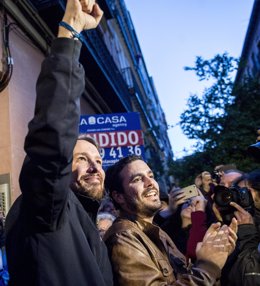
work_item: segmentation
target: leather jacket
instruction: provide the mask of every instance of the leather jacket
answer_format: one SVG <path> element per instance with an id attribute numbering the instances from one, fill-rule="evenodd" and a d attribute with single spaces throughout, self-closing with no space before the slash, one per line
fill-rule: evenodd
<path id="1" fill-rule="evenodd" d="M 104 236 L 104 240 L 108 248 L 109 256 L 111 260 L 114 276 L 114 284 L 127 286 L 176 285 L 219 285 L 216 282 L 220 276 L 220 269 L 214 263 L 203 261 L 198 261 L 194 266 L 187 266 L 184 255 L 180 252 L 167 234 L 156 225 L 133 218 L 134 217 L 119 217 L 108 230 Z"/>
<path id="2" fill-rule="evenodd" d="M 223 280 L 222 284 L 229 286 L 260 286 L 260 253 L 259 249 L 260 241 L 260 210 L 255 208 L 254 213 L 254 224 L 243 224 L 238 226 L 238 235 L 237 248 L 233 260 L 231 260 L 223 270 L 223 271 L 227 272 L 223 276 L 227 276 L 227 281 Z"/>

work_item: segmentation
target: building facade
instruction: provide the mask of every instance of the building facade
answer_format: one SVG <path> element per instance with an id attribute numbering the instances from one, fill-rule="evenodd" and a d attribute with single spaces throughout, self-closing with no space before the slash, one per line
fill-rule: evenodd
<path id="1" fill-rule="evenodd" d="M 81 102 L 81 114 L 94 114 L 132 112 L 139 112 L 141 120 L 141 126 L 143 133 L 146 159 L 157 176 L 162 192 L 166 193 L 170 183 L 168 175 L 168 162 L 174 157 L 167 133 L 167 124 L 152 77 L 148 73 L 145 62 L 130 15 L 123 0 L 103 0 L 98 2 L 105 14 L 98 28 L 84 33 L 84 40 L 80 60 L 85 69 L 86 79 L 86 86 Z M 24 138 L 27 132 L 27 124 L 33 115 L 35 99 L 35 85 L 42 61 L 49 50 L 51 42 L 55 37 L 59 21 L 61 21 L 65 6 L 65 1 L 45 0 L 30 0 L 12 1 L 6 0 L 1 3 L 1 24 L 2 38 L 0 48 L 2 57 L 0 73 L 0 191 L 7 212 L 10 206 L 20 193 L 18 179 L 24 156 L 23 146 Z"/>
<path id="2" fill-rule="evenodd" d="M 255 78 L 259 77 L 260 73 L 260 12 L 259 14 L 260 8 L 260 0 L 255 0 L 252 10 L 248 27 L 246 35 L 243 46 L 241 57 L 241 63 L 236 76 L 236 83 L 240 83 L 243 79 L 248 77 Z"/>

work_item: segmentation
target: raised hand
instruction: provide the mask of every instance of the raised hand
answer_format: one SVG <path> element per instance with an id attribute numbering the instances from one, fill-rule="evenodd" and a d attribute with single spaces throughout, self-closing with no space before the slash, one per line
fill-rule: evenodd
<path id="1" fill-rule="evenodd" d="M 179 205 L 183 204 L 186 200 L 184 192 L 180 190 L 171 190 L 171 192 L 169 194 L 169 207 L 173 213 L 174 212 L 177 210 L 177 209 Z"/>
<path id="2" fill-rule="evenodd" d="M 192 210 L 193 212 L 197 211 L 201 211 L 205 212 L 205 209 L 207 204 L 207 200 L 205 198 L 201 193 L 200 195 L 192 198 L 191 201 Z"/>
<path id="3" fill-rule="evenodd" d="M 97 27 L 102 17 L 103 12 L 98 5 L 94 0 L 68 0 L 67 3 L 65 12 L 64 16 L 62 20 L 72 27 L 75 31 L 79 33 L 85 30 L 92 29 Z M 71 33 L 63 27 L 59 27 L 59 37 L 71 37 Z"/>
<path id="4" fill-rule="evenodd" d="M 238 225 L 245 224 L 254 224 L 253 218 L 251 214 L 244 209 L 236 203 L 234 202 L 232 202 L 229 204 L 237 210 L 234 213 L 235 217 L 236 217 L 238 224 Z"/>

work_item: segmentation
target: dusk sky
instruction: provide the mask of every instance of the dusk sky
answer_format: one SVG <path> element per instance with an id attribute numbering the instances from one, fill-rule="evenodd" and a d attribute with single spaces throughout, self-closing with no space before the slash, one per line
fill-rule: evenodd
<path id="1" fill-rule="evenodd" d="M 149 74 L 153 78 L 158 95 L 163 109 L 165 113 L 168 125 L 176 127 L 170 128 L 168 133 L 175 157 L 179 158 L 192 152 L 192 146 L 195 142 L 188 139 L 182 132 L 178 124 L 180 115 L 185 108 L 187 100 L 190 94 L 201 94 L 205 87 L 207 87 L 207 82 L 200 82 L 193 71 L 184 71 L 184 66 L 193 66 L 197 55 L 207 59 L 211 59 L 217 54 L 222 54 L 226 51 L 229 55 L 237 58 L 241 56 L 242 48 L 249 22 L 254 0 L 160 0 L 125 0 L 125 3 L 130 13 Z"/>

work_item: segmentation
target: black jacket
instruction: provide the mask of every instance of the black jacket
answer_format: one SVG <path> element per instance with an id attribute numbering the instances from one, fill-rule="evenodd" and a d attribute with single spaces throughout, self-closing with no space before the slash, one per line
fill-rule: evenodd
<path id="1" fill-rule="evenodd" d="M 254 224 L 247 224 L 239 225 L 238 230 L 238 237 L 236 251 L 234 259 L 229 262 L 227 269 L 223 269 L 229 274 L 225 275 L 228 279 L 228 281 L 222 281 L 222 285 L 233 286 L 260 286 L 260 222 L 260 210 L 255 208 L 254 216 Z"/>
<path id="2" fill-rule="evenodd" d="M 6 222 L 6 245 L 9 270 L 11 277 L 9 285 L 33 286 L 77 286 L 112 285 L 112 272 L 105 245 L 100 239 L 97 229 L 87 213 L 89 205 L 83 203 L 85 198 L 81 198 L 81 202 L 69 188 L 70 180 L 73 149 L 78 135 L 78 126 L 80 110 L 80 96 L 84 89 L 84 71 L 78 60 L 81 46 L 80 42 L 60 37 L 53 42 L 51 53 L 43 62 L 41 72 L 37 82 L 37 98 L 34 118 L 29 124 L 29 131 L 25 140 L 26 157 L 20 175 L 20 185 L 22 194 L 14 204 L 8 214 Z"/>

